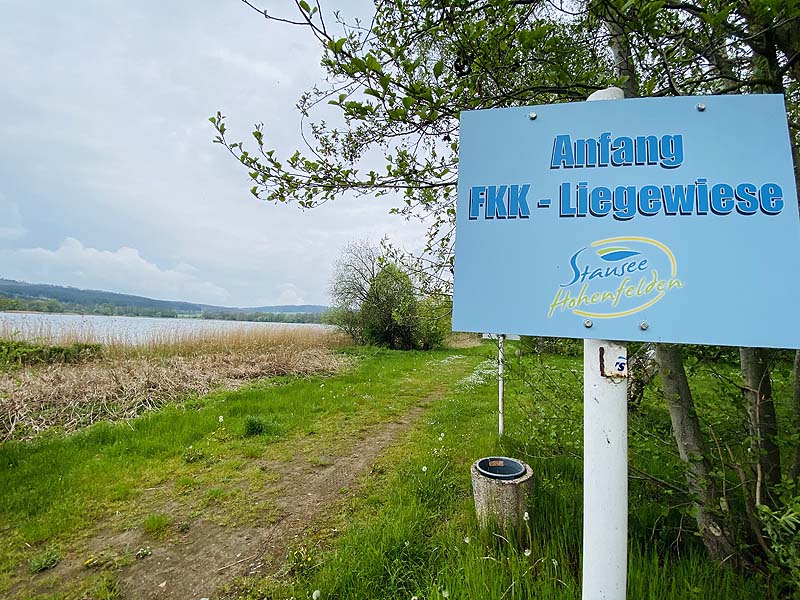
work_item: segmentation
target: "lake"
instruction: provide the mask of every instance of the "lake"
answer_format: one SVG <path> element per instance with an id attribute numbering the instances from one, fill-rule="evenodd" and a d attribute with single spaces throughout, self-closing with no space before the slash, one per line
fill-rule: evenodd
<path id="1" fill-rule="evenodd" d="M 91 340 L 103 343 L 118 342 L 137 344 L 157 339 L 172 339 L 209 333 L 270 329 L 307 328 L 327 330 L 332 326 L 318 324 L 268 323 L 203 319 L 138 317 L 14 312 L 0 312 L 0 336 L 12 336 L 19 339 L 45 338 L 50 340 L 73 339 Z"/>

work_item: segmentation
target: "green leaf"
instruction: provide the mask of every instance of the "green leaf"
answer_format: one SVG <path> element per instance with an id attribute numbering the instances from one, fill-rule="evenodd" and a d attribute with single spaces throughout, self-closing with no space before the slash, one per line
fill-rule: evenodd
<path id="1" fill-rule="evenodd" d="M 434 65 L 433 72 L 435 77 L 437 78 L 441 76 L 443 72 L 444 68 L 444 63 L 441 59 Z"/>
<path id="2" fill-rule="evenodd" d="M 380 63 L 374 55 L 368 54 L 366 57 L 366 64 L 367 68 L 373 71 L 377 72 L 381 72 L 382 68 Z"/>
<path id="3" fill-rule="evenodd" d="M 309 13 L 310 11 L 310 5 L 304 0 L 299 0 L 299 5 L 304 12 Z"/>

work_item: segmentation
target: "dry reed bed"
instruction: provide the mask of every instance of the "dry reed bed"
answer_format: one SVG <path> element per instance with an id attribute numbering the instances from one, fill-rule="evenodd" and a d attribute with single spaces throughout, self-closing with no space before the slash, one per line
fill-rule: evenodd
<path id="1" fill-rule="evenodd" d="M 350 364 L 347 357 L 333 353 L 330 348 L 342 344 L 342 338 L 335 333 L 316 330 L 308 331 L 286 328 L 248 336 L 238 332 L 223 332 L 210 336 L 163 340 L 143 346 L 111 345 L 101 359 L 74 365 L 61 364 L 27 368 L 0 375 L 0 439 L 29 439 L 48 429 L 56 427 L 69 433 L 101 420 L 124 420 L 181 400 L 191 394 L 203 394 L 220 387 L 234 389 L 251 380 L 270 376 L 291 375 L 301 376 L 334 372 Z"/>

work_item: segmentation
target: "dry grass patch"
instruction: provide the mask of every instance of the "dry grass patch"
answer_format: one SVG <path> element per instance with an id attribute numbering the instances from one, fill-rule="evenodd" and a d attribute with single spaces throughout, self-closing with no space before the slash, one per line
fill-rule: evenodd
<path id="1" fill-rule="evenodd" d="M 106 346 L 102 358 L 79 364 L 54 364 L 35 368 L 31 367 L 0 374 L 0 439 L 27 439 L 53 427 L 69 432 L 101 420 L 124 420 L 181 400 L 191 394 L 204 394 L 218 387 L 236 388 L 251 380 L 272 376 L 317 374 L 334 372 L 349 364 L 350 358 L 332 352 L 332 348 L 343 342 L 336 333 L 318 329 L 275 328 L 275 330 L 219 332 L 213 334 L 172 337 L 134 346 L 121 344 Z"/>

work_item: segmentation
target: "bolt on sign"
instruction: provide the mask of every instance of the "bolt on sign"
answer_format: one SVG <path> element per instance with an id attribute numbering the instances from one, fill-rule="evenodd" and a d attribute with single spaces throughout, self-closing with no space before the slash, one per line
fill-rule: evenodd
<path id="1" fill-rule="evenodd" d="M 794 348 L 800 346 L 800 222 L 785 108 L 781 95 L 742 95 L 664 98 L 565 104 L 465 112 L 461 113 L 453 326 L 454 330 L 603 339 Z"/>

